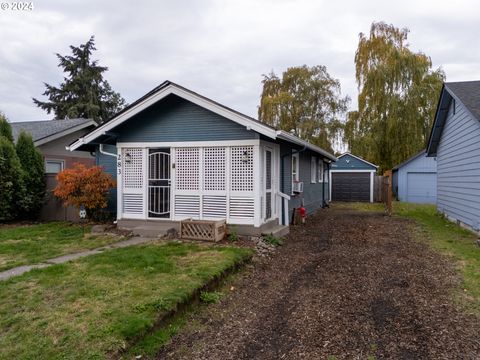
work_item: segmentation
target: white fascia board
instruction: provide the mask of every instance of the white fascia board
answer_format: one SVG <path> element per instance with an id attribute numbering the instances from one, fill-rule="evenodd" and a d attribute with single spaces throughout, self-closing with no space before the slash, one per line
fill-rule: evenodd
<path id="1" fill-rule="evenodd" d="M 118 142 L 116 145 L 117 148 L 143 148 L 182 147 L 198 147 L 235 146 L 251 146 L 260 144 L 260 139 L 246 139 L 244 140 L 238 140 L 200 141 L 171 142 Z"/>
<path id="2" fill-rule="evenodd" d="M 310 150 L 315 152 L 333 161 L 337 161 L 338 159 L 334 156 L 321 148 L 310 143 L 282 130 L 278 130 L 277 133 L 277 137 L 285 140 L 305 147 Z"/>
<path id="3" fill-rule="evenodd" d="M 378 166 L 367 161 L 349 152 L 348 152 L 341 154 L 341 155 L 337 157 L 340 158 L 346 155 L 349 155 L 359 160 L 360 161 L 361 161 L 370 165 L 378 169 Z"/>
<path id="4" fill-rule="evenodd" d="M 84 143 L 88 143 L 99 136 L 103 135 L 108 131 L 114 128 L 135 115 L 171 94 L 173 94 L 213 112 L 228 119 L 253 130 L 272 139 L 276 139 L 276 130 L 272 129 L 253 120 L 248 117 L 227 109 L 209 100 L 179 88 L 172 84 L 170 84 L 126 111 L 110 121 L 102 125 L 84 137 Z M 78 140 L 69 147 L 71 151 L 82 145 Z"/>

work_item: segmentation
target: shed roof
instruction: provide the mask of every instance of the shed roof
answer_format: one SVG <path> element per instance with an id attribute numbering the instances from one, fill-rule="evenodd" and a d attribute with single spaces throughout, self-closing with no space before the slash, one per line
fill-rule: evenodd
<path id="1" fill-rule="evenodd" d="M 452 99 L 459 101 L 464 105 L 469 113 L 480 122 L 480 81 L 467 81 L 465 82 L 448 82 L 443 85 L 436 111 L 434 121 L 429 138 L 427 150 L 427 156 L 436 156 L 437 150 L 451 103 Z"/>
<path id="2" fill-rule="evenodd" d="M 91 126 L 94 127 L 95 123 L 92 119 L 76 118 L 75 119 L 53 120 L 34 121 L 22 122 L 14 122 L 10 123 L 14 139 L 16 141 L 19 135 L 22 130 L 28 133 L 32 136 L 34 143 L 38 146 L 51 141 L 57 138 Z"/>
<path id="3" fill-rule="evenodd" d="M 403 162 L 395 166 L 392 170 L 397 170 L 402 167 L 406 165 L 416 159 L 422 156 L 425 156 L 426 154 L 426 149 L 424 149 L 420 151 L 420 152 L 409 158 Z"/>

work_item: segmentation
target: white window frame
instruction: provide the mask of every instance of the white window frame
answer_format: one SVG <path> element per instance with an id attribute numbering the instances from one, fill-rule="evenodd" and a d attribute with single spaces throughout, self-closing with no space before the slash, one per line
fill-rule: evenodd
<path id="1" fill-rule="evenodd" d="M 48 174 L 57 174 L 65 169 L 65 161 L 61 159 L 50 158 L 46 158 L 45 161 L 45 173 Z M 60 164 L 60 171 L 58 172 L 47 172 L 47 164 L 49 163 L 53 163 Z"/>
<path id="2" fill-rule="evenodd" d="M 291 192 L 293 195 L 293 183 L 300 180 L 299 172 L 299 163 L 300 159 L 299 156 L 299 152 L 292 154 L 291 172 L 292 188 Z M 295 159 L 295 169 L 294 166 L 294 157 Z"/>
<path id="3" fill-rule="evenodd" d="M 310 167 L 311 173 L 311 183 L 316 183 L 317 181 L 317 158 L 314 156 L 312 156 L 311 159 L 311 169 Z"/>
<path id="4" fill-rule="evenodd" d="M 325 179 L 324 174 L 324 164 L 322 160 L 323 159 L 319 159 L 317 171 L 318 173 L 318 181 L 319 183 L 324 182 Z"/>

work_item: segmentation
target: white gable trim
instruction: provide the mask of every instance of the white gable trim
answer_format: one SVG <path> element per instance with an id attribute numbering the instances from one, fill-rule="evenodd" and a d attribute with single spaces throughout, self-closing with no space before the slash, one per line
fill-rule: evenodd
<path id="1" fill-rule="evenodd" d="M 349 152 L 347 152 L 343 154 L 339 156 L 338 155 L 338 160 L 339 159 L 344 156 L 349 155 L 357 159 L 378 169 L 378 166 L 371 163 L 357 156 L 356 156 Z"/>
<path id="2" fill-rule="evenodd" d="M 34 142 L 35 146 L 39 146 L 45 144 L 62 137 L 70 134 L 77 131 L 93 125 L 96 126 L 96 125 L 95 121 L 91 120 L 82 124 L 77 125 L 61 131 L 57 133 L 41 138 L 35 141 Z"/>
<path id="3" fill-rule="evenodd" d="M 166 86 L 119 115 L 108 122 L 102 125 L 84 137 L 79 139 L 67 148 L 71 151 L 75 150 L 82 145 L 88 143 L 124 122 L 135 115 L 171 94 L 173 94 L 226 118 L 239 124 L 244 126 L 249 130 L 253 130 L 272 139 L 276 139 L 276 130 L 257 122 L 244 115 L 238 113 L 228 109 L 212 101 L 172 84 Z"/>

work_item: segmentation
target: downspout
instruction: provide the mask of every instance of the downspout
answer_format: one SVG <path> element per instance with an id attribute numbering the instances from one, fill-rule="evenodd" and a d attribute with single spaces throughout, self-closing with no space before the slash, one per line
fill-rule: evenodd
<path id="1" fill-rule="evenodd" d="M 109 153 L 111 152 L 104 151 L 103 146 L 103 144 L 101 144 L 100 143 L 99 148 L 100 153 L 105 155 L 110 156 L 117 158 L 117 154 Z"/>

